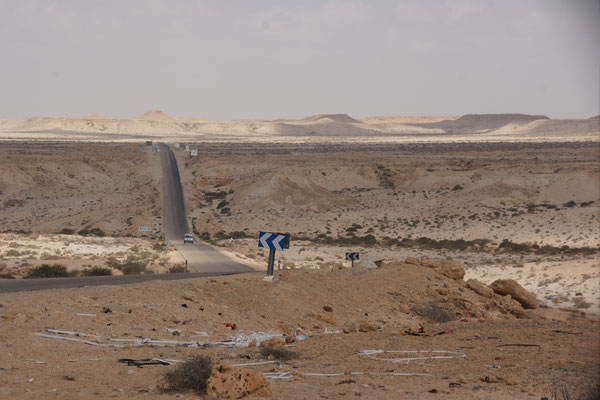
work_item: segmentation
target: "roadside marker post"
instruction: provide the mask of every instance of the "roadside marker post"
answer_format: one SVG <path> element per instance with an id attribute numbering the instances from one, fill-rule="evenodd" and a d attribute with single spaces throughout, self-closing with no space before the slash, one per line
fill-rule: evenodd
<path id="1" fill-rule="evenodd" d="M 260 232 L 259 235 L 258 247 L 266 248 L 270 249 L 267 273 L 268 276 L 272 276 L 274 272 L 275 251 L 280 250 L 289 249 L 290 243 L 290 235 L 288 234 L 277 233 L 267 232 Z"/>
<path id="2" fill-rule="evenodd" d="M 347 260 L 351 260 L 352 264 L 352 267 L 354 267 L 354 262 L 355 260 L 359 260 L 359 253 L 357 252 L 352 252 L 350 253 L 346 253 L 345 258 Z"/>

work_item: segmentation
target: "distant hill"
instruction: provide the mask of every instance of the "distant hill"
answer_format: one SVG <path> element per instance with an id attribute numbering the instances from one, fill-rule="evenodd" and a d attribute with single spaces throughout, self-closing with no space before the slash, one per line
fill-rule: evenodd
<path id="1" fill-rule="evenodd" d="M 442 129 L 450 133 L 473 133 L 490 131 L 504 126 L 510 124 L 516 124 L 521 125 L 542 119 L 550 119 L 546 116 L 542 115 L 512 114 L 468 114 L 456 119 L 430 123 L 409 124 L 411 125 L 434 129 Z"/>
<path id="2" fill-rule="evenodd" d="M 164 121 L 169 120 L 173 120 L 175 119 L 171 117 L 163 112 L 159 110 L 150 110 L 145 113 L 134 118 L 135 119 L 151 120 Z"/>
<path id="3" fill-rule="evenodd" d="M 346 114 L 320 114 L 305 118 L 300 121 L 309 123 L 316 122 L 322 120 L 329 120 L 341 123 L 363 123 L 358 120 L 353 118 Z"/>

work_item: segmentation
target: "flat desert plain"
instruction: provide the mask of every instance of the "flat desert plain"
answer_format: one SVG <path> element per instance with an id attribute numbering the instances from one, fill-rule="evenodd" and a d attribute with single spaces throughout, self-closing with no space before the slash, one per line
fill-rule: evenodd
<path id="1" fill-rule="evenodd" d="M 0 273 L 5 278 L 23 278 L 41 264 L 60 264 L 73 275 L 104 268 L 114 274 L 180 271 L 182 258 L 173 244 L 164 244 L 160 154 L 144 144 L 147 138 L 169 142 L 178 162 L 189 225 L 198 239 L 258 270 L 236 276 L 0 294 L 0 398 L 203 398 L 202 393 L 165 391 L 163 374 L 194 355 L 209 355 L 214 364 L 240 365 L 268 378 L 271 398 L 421 398 L 484 399 L 595 398 L 600 372 L 600 265 L 599 261 L 600 151 L 594 120 L 568 122 L 532 117 L 490 118 L 383 118 L 347 119 L 345 115 L 317 116 L 298 121 L 188 122 L 153 113 L 129 122 L 96 118 L 48 127 L 49 121 L 4 122 L 0 154 Z M 290 249 L 277 252 L 275 282 L 264 282 L 267 252 L 257 246 L 258 231 L 290 233 Z M 514 279 L 528 292 L 506 296 L 494 292 L 489 285 L 499 279 Z M 172 364 L 137 367 L 121 359 L 160 359 Z M 265 352 L 265 344 L 294 352 L 279 361 Z M 344 257 L 348 251 L 361 254 L 353 269 Z M 198 149 L 194 158 L 182 147 Z M 151 226 L 151 232 L 139 232 L 138 226 Z"/>

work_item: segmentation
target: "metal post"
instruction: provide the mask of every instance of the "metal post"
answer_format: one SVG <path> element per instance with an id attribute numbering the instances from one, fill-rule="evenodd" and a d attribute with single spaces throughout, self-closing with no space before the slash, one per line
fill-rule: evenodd
<path id="1" fill-rule="evenodd" d="M 189 272 L 188 269 L 188 261 L 186 258 L 185 263 L 185 271 L 186 273 Z"/>
<path id="2" fill-rule="evenodd" d="M 275 251 L 274 249 L 270 249 L 269 256 L 269 260 L 267 274 L 268 276 L 272 276 L 274 272 L 274 265 L 275 255 Z"/>

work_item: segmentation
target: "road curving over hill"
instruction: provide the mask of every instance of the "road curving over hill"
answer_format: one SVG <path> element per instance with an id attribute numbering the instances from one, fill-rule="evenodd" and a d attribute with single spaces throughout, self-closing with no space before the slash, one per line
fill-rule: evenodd
<path id="1" fill-rule="evenodd" d="M 161 143 L 159 145 L 162 170 L 164 203 L 163 218 L 163 224 L 167 239 L 171 241 L 187 261 L 190 272 L 224 274 L 249 272 L 253 269 L 226 256 L 210 246 L 202 243 L 184 244 L 183 237 L 185 233 L 191 232 L 185 213 L 185 205 L 182 186 L 176 159 L 172 151 L 167 144 Z"/>

